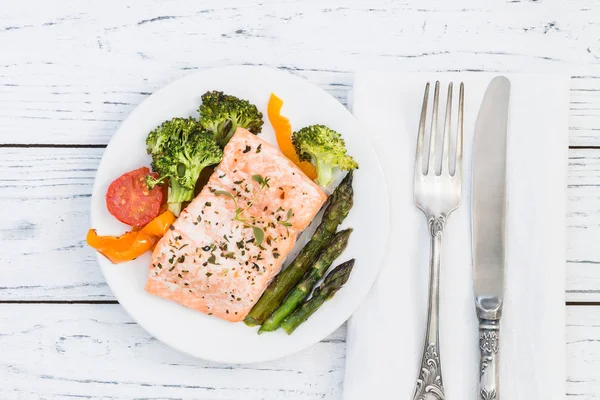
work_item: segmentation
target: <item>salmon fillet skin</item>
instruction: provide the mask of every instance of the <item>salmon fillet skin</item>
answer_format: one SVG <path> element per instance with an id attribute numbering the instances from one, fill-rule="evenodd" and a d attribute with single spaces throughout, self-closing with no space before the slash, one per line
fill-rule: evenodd
<path id="1" fill-rule="evenodd" d="M 287 255 L 294 247 L 298 234 L 309 225 L 327 199 L 326 194 L 275 147 L 242 128 L 238 128 L 224 150 L 224 156 L 200 194 L 186 207 L 167 233 L 157 244 L 154 250 L 145 289 L 148 293 L 174 301 L 189 308 L 233 322 L 243 320 L 271 281 L 280 271 Z M 264 230 L 264 238 L 259 247 L 252 226 Z"/>

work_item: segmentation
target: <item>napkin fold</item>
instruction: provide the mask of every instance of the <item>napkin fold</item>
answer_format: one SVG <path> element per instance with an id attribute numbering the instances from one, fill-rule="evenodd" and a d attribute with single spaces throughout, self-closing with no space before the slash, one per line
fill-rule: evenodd
<path id="1" fill-rule="evenodd" d="M 441 318 L 440 351 L 446 399 L 476 399 L 478 376 L 478 327 L 474 304 L 471 252 L 470 219 L 472 142 L 476 117 L 487 85 L 495 75 L 479 73 L 425 73 L 409 74 L 364 72 L 356 74 L 351 103 L 353 112 L 371 137 L 385 171 L 391 206 L 391 236 L 386 262 L 370 295 L 349 322 L 344 400 L 412 399 L 422 352 L 427 310 L 429 239 L 424 215 L 414 206 L 412 181 L 417 130 L 425 83 L 440 80 L 444 99 L 448 82 L 460 82 L 465 82 L 463 190 L 461 205 L 450 217 L 446 225 L 442 252 L 440 308 Z M 504 311 L 500 334 L 500 396 L 505 399 L 563 399 L 565 395 L 565 214 L 568 135 L 569 77 L 561 75 L 533 74 L 506 74 L 512 83 L 508 145 L 507 191 L 508 195 L 507 256 Z"/>

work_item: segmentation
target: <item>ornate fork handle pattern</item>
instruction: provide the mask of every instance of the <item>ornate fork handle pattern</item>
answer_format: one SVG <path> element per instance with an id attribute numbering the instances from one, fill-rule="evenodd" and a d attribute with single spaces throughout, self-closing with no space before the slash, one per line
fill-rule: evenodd
<path id="1" fill-rule="evenodd" d="M 413 397 L 414 400 L 441 400 L 445 399 L 439 354 L 439 286 L 440 264 L 440 251 L 445 220 L 446 220 L 446 215 L 442 215 L 435 217 L 429 217 L 428 222 L 431 239 L 430 272 L 428 312 L 428 316 L 425 341 L 419 375 L 417 380 L 415 393 Z"/>
<path id="2" fill-rule="evenodd" d="M 441 215 L 437 217 L 431 217 L 428 221 L 430 231 L 431 236 L 442 235 L 445 223 L 446 217 L 445 215 Z"/>
<path id="3" fill-rule="evenodd" d="M 432 398 L 441 400 L 445 398 L 444 395 L 439 356 L 439 351 L 437 343 L 431 343 L 427 345 L 424 357 L 422 361 L 421 370 L 417 382 L 414 400 L 427 400 Z"/>

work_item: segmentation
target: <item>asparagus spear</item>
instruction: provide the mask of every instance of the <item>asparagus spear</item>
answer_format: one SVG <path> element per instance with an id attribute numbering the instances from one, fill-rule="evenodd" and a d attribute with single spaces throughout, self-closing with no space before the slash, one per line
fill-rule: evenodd
<path id="1" fill-rule="evenodd" d="M 346 248 L 352 229 L 347 229 L 336 234 L 329 245 L 319 256 L 312 266 L 312 269 L 306 274 L 304 278 L 289 294 L 285 299 L 281 306 L 267 318 L 261 327 L 258 333 L 274 331 L 280 326 L 281 322 L 297 308 L 310 294 L 313 288 L 324 275 L 333 262 L 343 251 Z"/>
<path id="2" fill-rule="evenodd" d="M 346 217 L 353 205 L 353 190 L 352 186 L 353 174 L 349 172 L 330 197 L 328 205 L 323 215 L 321 223 L 316 230 L 309 241 L 290 265 L 277 276 L 269 285 L 259 300 L 254 306 L 244 321 L 249 326 L 261 325 L 270 314 L 278 307 L 289 292 L 302 278 L 316 258 L 328 244 L 339 226 Z"/>
<path id="3" fill-rule="evenodd" d="M 288 334 L 292 334 L 296 328 L 304 322 L 315 312 L 319 309 L 324 302 L 332 298 L 337 292 L 347 281 L 354 265 L 355 260 L 351 259 L 337 267 L 329 273 L 322 284 L 315 289 L 311 298 L 303 303 L 301 307 L 283 320 L 281 326 Z"/>

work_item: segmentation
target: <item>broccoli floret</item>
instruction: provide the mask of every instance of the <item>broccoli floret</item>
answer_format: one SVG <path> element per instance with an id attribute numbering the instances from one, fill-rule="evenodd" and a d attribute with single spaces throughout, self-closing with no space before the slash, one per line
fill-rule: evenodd
<path id="1" fill-rule="evenodd" d="M 263 123 L 262 114 L 256 106 L 245 100 L 224 93 L 219 91 L 210 91 L 202 95 L 202 103 L 198 110 L 200 115 L 199 120 L 202 128 L 212 133 L 221 147 L 225 146 L 233 135 L 238 127 L 244 128 L 255 134 L 261 133 Z"/>
<path id="2" fill-rule="evenodd" d="M 323 125 L 313 125 L 301 129 L 293 133 L 292 140 L 299 158 L 303 161 L 311 161 L 316 165 L 318 177 L 317 182 L 324 187 L 328 186 L 331 181 L 334 169 L 337 168 L 348 171 L 358 168 L 358 164 L 351 156 L 347 155 L 345 144 L 339 133 Z"/>
<path id="3" fill-rule="evenodd" d="M 164 153 L 172 141 L 179 142 L 183 136 L 183 138 L 187 138 L 190 134 L 198 131 L 199 129 L 197 122 L 192 118 L 175 118 L 164 122 L 153 131 L 148 134 L 146 141 L 147 154 L 155 155 Z"/>
<path id="4" fill-rule="evenodd" d="M 162 184 L 166 178 L 169 182 L 168 199 L 168 209 L 176 215 L 179 215 L 183 202 L 193 200 L 195 184 L 201 172 L 205 167 L 216 164 L 222 160 L 223 152 L 212 135 L 203 131 L 196 120 L 192 119 L 175 118 L 170 121 L 166 121 L 148 135 L 146 142 L 148 153 L 152 155 L 152 161 L 151 166 L 153 171 L 158 173 L 158 178 L 148 176 L 146 182 L 151 189 L 158 184 Z"/>

